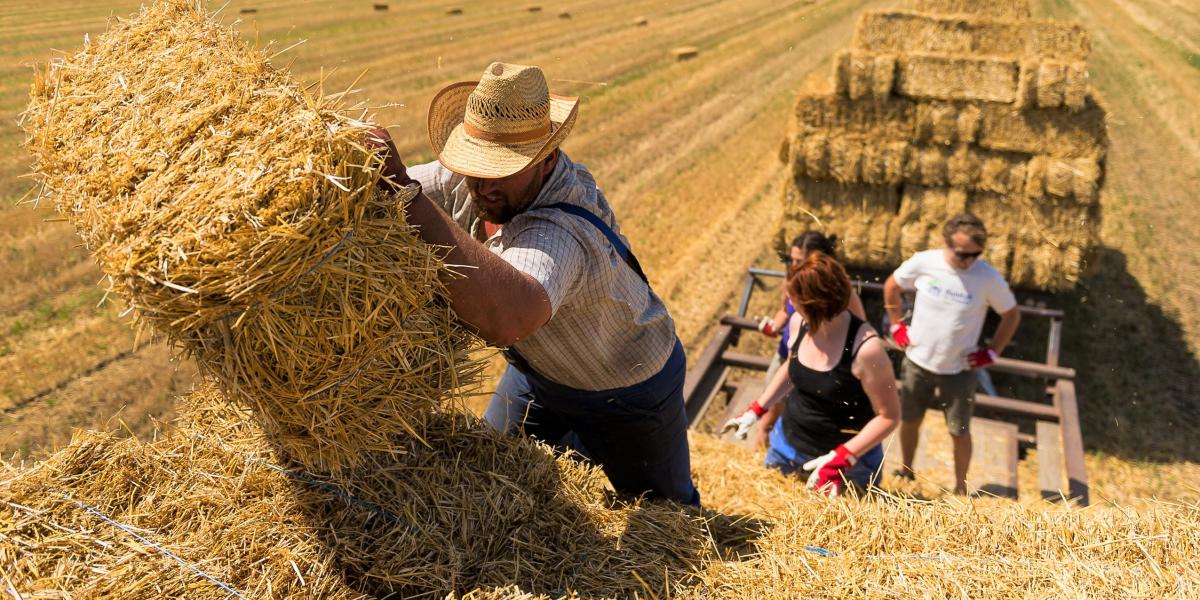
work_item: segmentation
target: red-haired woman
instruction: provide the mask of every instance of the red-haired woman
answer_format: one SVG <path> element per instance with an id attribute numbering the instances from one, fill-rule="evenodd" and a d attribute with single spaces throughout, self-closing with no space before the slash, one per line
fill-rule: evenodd
<path id="1" fill-rule="evenodd" d="M 875 481 L 884 455 L 880 443 L 896 426 L 899 419 L 899 397 L 891 363 L 880 339 L 870 325 L 848 311 L 852 290 L 848 274 L 838 262 L 822 252 L 810 252 L 803 262 L 791 269 L 786 282 L 786 291 L 801 318 L 790 320 L 791 345 L 786 369 L 779 369 L 759 397 L 744 414 L 724 424 L 743 439 L 773 404 L 786 398 L 782 416 L 769 432 L 770 447 L 764 464 L 787 474 L 809 470 L 808 486 L 836 496 L 849 480 L 865 488 Z"/>

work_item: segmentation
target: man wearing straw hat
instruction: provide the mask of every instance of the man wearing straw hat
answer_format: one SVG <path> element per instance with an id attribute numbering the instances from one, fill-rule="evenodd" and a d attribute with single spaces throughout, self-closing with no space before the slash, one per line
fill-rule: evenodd
<path id="1" fill-rule="evenodd" d="M 430 142 L 439 160 L 406 170 L 385 132 L 377 132 L 388 149 L 386 173 L 396 185 L 420 185 L 422 191 L 406 210 L 425 242 L 451 247 L 445 260 L 466 276 L 447 280 L 452 308 L 488 342 L 504 348 L 509 363 L 485 414 L 486 421 L 500 431 L 530 435 L 562 448 L 572 448 L 599 463 L 618 493 L 670 499 L 698 506 L 700 497 L 691 479 L 682 390 L 686 358 L 667 309 L 650 287 L 619 228 L 611 208 L 589 171 L 558 148 L 576 121 L 579 99 L 550 95 L 543 71 L 535 67 L 493 62 L 478 81 L 453 84 L 439 92 L 431 102 L 428 120 Z"/>

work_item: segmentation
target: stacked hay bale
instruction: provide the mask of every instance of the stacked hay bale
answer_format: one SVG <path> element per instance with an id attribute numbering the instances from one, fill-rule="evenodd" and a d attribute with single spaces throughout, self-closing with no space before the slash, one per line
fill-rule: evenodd
<path id="1" fill-rule="evenodd" d="M 358 107 L 338 105 L 341 96 L 315 96 L 268 63 L 265 50 L 248 48 L 233 29 L 218 24 L 196 1 L 172 0 L 146 6 L 136 18 L 119 21 L 77 54 L 51 63 L 36 79 L 23 123 L 44 195 L 71 221 L 107 276 L 111 290 L 126 299 L 138 323 L 165 334 L 237 399 L 251 406 L 275 442 L 306 465 L 326 470 L 354 464 L 362 452 L 388 449 L 395 433 L 419 434 L 430 409 L 471 378 L 476 368 L 466 357 L 472 337 L 457 324 L 445 298 L 440 250 L 422 243 L 406 223 L 402 207 L 415 193 L 415 186 L 395 197 L 376 193 L 381 160 L 363 146 L 370 127 Z"/>
<path id="2" fill-rule="evenodd" d="M 1091 46 L 1086 32 L 1078 25 L 1030 18 L 1026 1 L 921 0 L 914 11 L 866 12 L 859 18 L 851 48 L 836 55 L 829 89 L 814 84 L 800 94 L 782 156 L 790 166 L 785 198 L 791 220 L 808 223 L 816 216 L 823 228 L 842 235 L 846 262 L 859 267 L 891 269 L 914 252 L 941 245 L 940 225 L 955 212 L 970 211 L 983 218 L 991 234 L 985 257 L 1016 286 L 1049 290 L 1070 289 L 1084 271 L 1088 256 L 1098 243 L 1100 204 L 1107 140 L 1104 110 L 1088 86 L 1086 60 Z"/>
<path id="3" fill-rule="evenodd" d="M 602 491 L 603 475 L 528 441 L 500 437 L 459 416 L 438 412 L 426 433 L 427 446 L 410 438 L 392 454 L 372 453 L 360 468 L 332 476 L 301 472 L 276 461 L 261 429 L 230 411 L 214 387 L 200 389 L 183 405 L 179 429 L 148 443 L 83 433 L 45 462 L 29 468 L 0 467 L 0 580 L 9 596 L 31 598 L 295 598 L 452 597 L 510 599 L 580 597 L 765 598 L 840 597 L 866 588 L 897 597 L 946 597 L 968 590 L 979 597 L 1195 597 L 1200 581 L 1198 507 L 1195 503 L 1149 501 L 1135 510 L 1098 504 L 1086 509 L 994 499 L 922 501 L 887 496 L 829 501 L 805 490 L 804 480 L 755 467 L 758 456 L 709 436 L 692 436 L 693 469 L 707 507 L 702 520 L 665 505 L 612 503 Z"/>
<path id="4" fill-rule="evenodd" d="M 225 402 L 218 388 L 209 384 L 181 401 L 178 428 L 148 443 L 91 432 L 78 432 L 70 445 L 33 468 L 0 467 L 0 567 L 6 592 L 27 598 L 382 598 L 445 597 L 446 593 L 515 584 L 557 597 L 569 590 L 614 597 L 669 594 L 667 586 L 685 583 L 712 548 L 703 519 L 665 504 L 613 502 L 606 493 L 603 473 L 531 441 L 501 436 L 464 414 L 438 410 L 429 418 L 421 441 L 410 436 L 397 440 L 391 451 L 367 453 L 358 467 L 333 474 L 299 470 L 272 450 L 265 433 L 248 415 Z"/>

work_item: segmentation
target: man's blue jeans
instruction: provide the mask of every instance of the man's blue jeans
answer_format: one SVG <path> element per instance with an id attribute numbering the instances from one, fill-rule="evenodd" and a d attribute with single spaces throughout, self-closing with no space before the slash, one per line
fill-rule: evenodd
<path id="1" fill-rule="evenodd" d="M 498 431 L 531 436 L 562 449 L 571 449 L 600 464 L 616 491 L 625 495 L 669 499 L 699 507 L 699 494 L 691 479 L 686 415 L 682 391 L 687 360 L 679 341 L 663 369 L 645 382 L 624 388 L 601 391 L 583 391 L 563 386 L 531 372 L 521 370 L 512 365 L 507 368 L 484 415 L 485 420 Z"/>

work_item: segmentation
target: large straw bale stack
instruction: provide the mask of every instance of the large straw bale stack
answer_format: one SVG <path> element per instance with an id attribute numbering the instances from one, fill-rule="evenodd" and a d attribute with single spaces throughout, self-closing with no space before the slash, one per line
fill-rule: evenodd
<path id="1" fill-rule="evenodd" d="M 255 425 L 230 421 L 229 408 L 207 391 L 189 401 L 181 427 L 148 443 L 85 432 L 43 464 L 0 467 L 0 569 L 7 594 L 27 598 L 233 598 L 370 598 L 389 597 L 521 599 L 538 598 L 782 598 L 841 595 L 868 587 L 888 597 L 947 597 L 967 589 L 981 597 L 1194 597 L 1200 590 L 1200 531 L 1194 526 L 1200 505 L 1149 501 L 1136 509 L 1098 505 L 1087 509 L 987 499 L 920 501 L 885 495 L 829 501 L 804 490 L 804 480 L 762 468 L 756 455 L 706 435 L 692 435 L 693 469 L 708 509 L 701 516 L 667 505 L 613 501 L 602 490 L 602 474 L 526 440 L 498 437 L 465 417 L 439 413 L 430 429 L 429 448 L 410 439 L 403 453 L 371 456 L 377 470 L 345 473 L 339 477 L 304 472 L 276 460 Z"/>
<path id="2" fill-rule="evenodd" d="M 216 386 L 207 386 L 182 402 L 179 427 L 149 443 L 81 431 L 67 448 L 27 471 L 8 467 L 0 477 L 0 566 L 8 583 L 27 597 L 188 598 L 229 598 L 213 579 L 248 597 L 312 598 L 442 597 L 448 592 L 513 584 L 558 595 L 567 591 L 621 597 L 650 593 L 662 595 L 666 586 L 686 583 L 713 545 L 698 514 L 667 504 L 616 501 L 609 497 L 602 472 L 526 439 L 501 436 L 476 419 L 459 413 L 437 412 L 429 418 L 422 442 L 411 437 L 397 438 L 391 452 L 369 453 L 360 467 L 334 475 L 301 470 L 273 452 L 263 432 L 248 415 L 225 404 Z M 213 578 L 207 579 L 160 552 L 151 542 Z M 144 542 L 101 518 L 97 512 L 139 534 Z"/>
<path id="3" fill-rule="evenodd" d="M 925 14 L 907 11 L 866 12 L 857 23 L 852 44 L 854 48 L 873 53 L 896 54 L 929 53 L 953 55 L 968 54 L 995 55 L 1017 57 L 1034 57 L 1064 61 L 1084 61 L 1090 52 L 1090 38 L 1081 25 L 1047 20 L 1004 21 L 987 18 Z"/>
<path id="4" fill-rule="evenodd" d="M 1086 31 L 1076 24 L 1030 19 L 1028 3 L 1023 1 L 932 0 L 917 3 L 916 11 L 867 12 L 860 17 L 851 47 L 836 54 L 829 88 L 807 81 L 797 101 L 786 144 L 790 168 L 784 189 L 789 218 L 839 234 L 846 241 L 845 255 L 850 266 L 890 269 L 915 251 L 940 245 L 940 228 L 953 209 L 979 211 L 992 233 L 985 255 L 1016 286 L 1055 291 L 1072 287 L 1086 268 L 1089 256 L 1098 243 L 1099 205 L 1107 146 L 1105 111 L 1089 89 L 1086 61 L 1091 45 Z"/>
<path id="5" fill-rule="evenodd" d="M 711 562 L 701 574 L 702 584 L 683 597 L 740 598 L 877 597 L 916 598 L 978 597 L 983 598 L 1047 597 L 1093 598 L 1192 597 L 1200 593 L 1200 566 L 1193 557 L 1200 548 L 1200 530 L 1194 526 L 1200 507 L 1193 503 L 1150 502 L 1141 509 L 1107 506 L 1085 510 L 1052 508 L 994 500 L 916 502 L 884 496 L 871 501 L 824 503 L 803 490 L 804 479 L 747 467 L 758 457 L 717 440 L 696 439 L 693 464 L 708 505 L 719 511 L 769 515 L 768 524 L 752 542 L 756 551 L 738 561 Z"/>
<path id="6" fill-rule="evenodd" d="M 108 278 L 110 289 L 127 300 L 138 323 L 165 334 L 217 379 L 232 397 L 253 406 L 276 442 L 310 466 L 330 468 L 353 463 L 359 452 L 386 448 L 392 433 L 418 431 L 429 409 L 470 376 L 473 368 L 465 355 L 472 338 L 457 324 L 444 296 L 440 250 L 421 243 L 406 223 L 401 206 L 416 191 L 410 189 L 393 198 L 375 192 L 380 173 L 379 159 L 363 147 L 369 125 L 335 103 L 338 97 L 314 96 L 267 61 L 265 50 L 248 48 L 233 29 L 220 25 L 195 1 L 169 0 L 148 5 L 132 20 L 121 20 L 75 55 L 54 61 L 36 79 L 24 123 L 42 192 L 72 223 Z"/>
<path id="7" fill-rule="evenodd" d="M 947 14 L 968 14 L 1003 19 L 1014 19 L 1027 20 L 1032 16 L 1028 0 L 915 0 L 915 11 L 924 13 Z"/>

